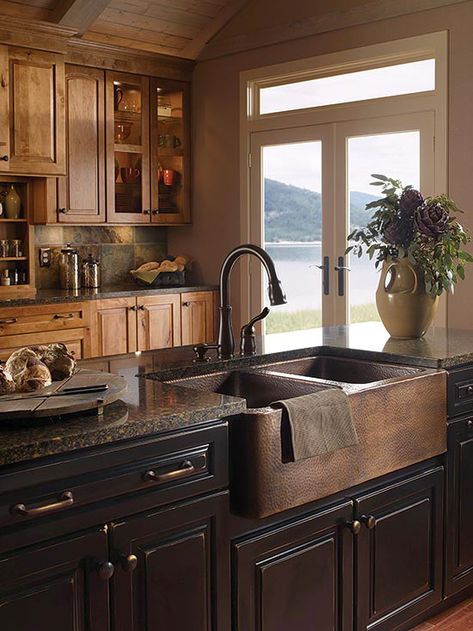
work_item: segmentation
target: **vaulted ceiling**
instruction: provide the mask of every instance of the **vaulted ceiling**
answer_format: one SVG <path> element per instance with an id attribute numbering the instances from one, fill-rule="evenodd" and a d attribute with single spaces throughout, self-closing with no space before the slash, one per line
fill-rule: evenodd
<path id="1" fill-rule="evenodd" d="M 197 57 L 204 46 L 249 0 L 0 0 L 0 14 L 56 23 L 76 28 L 83 39 L 131 48 L 193 59 Z"/>

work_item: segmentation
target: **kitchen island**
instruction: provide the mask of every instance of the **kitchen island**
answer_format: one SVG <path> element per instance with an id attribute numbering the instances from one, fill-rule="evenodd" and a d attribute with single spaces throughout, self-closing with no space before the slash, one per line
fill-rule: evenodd
<path id="1" fill-rule="evenodd" d="M 257 356 L 196 363 L 190 346 L 83 361 L 81 366 L 122 374 L 130 386 L 124 401 L 113 404 L 102 417 L 84 415 L 35 427 L 3 427 L 0 432 L 0 627 L 9 631 L 129 630 L 270 631 L 277 629 L 313 629 L 349 631 L 406 629 L 445 604 L 468 593 L 473 582 L 473 518 L 471 508 L 473 457 L 473 424 L 469 419 L 473 405 L 473 369 L 473 333 L 433 330 L 423 341 L 392 341 L 385 338 L 379 324 L 332 328 L 308 333 L 305 347 L 295 348 L 294 340 L 258 340 Z M 427 369 L 428 374 L 448 369 L 449 417 L 445 408 L 445 446 L 448 431 L 448 452 L 441 448 L 430 458 L 299 506 L 262 518 L 243 516 L 230 500 L 235 483 L 229 463 L 244 457 L 232 442 L 232 432 L 248 405 L 241 397 L 168 383 L 174 380 L 195 378 L 212 372 L 245 369 L 258 371 L 266 364 L 322 355 Z"/>

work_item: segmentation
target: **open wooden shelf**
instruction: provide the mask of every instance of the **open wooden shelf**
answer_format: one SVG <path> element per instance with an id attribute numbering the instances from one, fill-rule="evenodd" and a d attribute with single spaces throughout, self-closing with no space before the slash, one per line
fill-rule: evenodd
<path id="1" fill-rule="evenodd" d="M 24 261 L 28 260 L 28 257 L 24 256 L 20 256 L 22 257 L 0 257 L 0 262 L 17 261 Z"/>

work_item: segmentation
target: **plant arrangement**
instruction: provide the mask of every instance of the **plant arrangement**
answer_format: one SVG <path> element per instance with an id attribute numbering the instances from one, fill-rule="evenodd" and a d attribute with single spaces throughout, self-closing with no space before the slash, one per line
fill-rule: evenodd
<path id="1" fill-rule="evenodd" d="M 374 210 L 370 222 L 363 228 L 355 229 L 347 238 L 352 244 L 347 248 L 346 253 L 352 252 L 360 257 L 365 251 L 371 259 L 375 258 L 376 268 L 385 261 L 389 262 L 407 257 L 412 264 L 417 266 L 423 277 L 426 292 L 434 297 L 441 295 L 443 291 L 453 291 L 455 284 L 465 277 L 465 264 L 473 261 L 473 256 L 462 248 L 472 239 L 456 218 L 462 211 L 445 195 L 424 198 L 420 192 L 411 186 L 403 187 L 400 181 L 378 174 L 373 174 L 372 185 L 380 187 L 383 197 L 366 205 L 367 210 Z"/>

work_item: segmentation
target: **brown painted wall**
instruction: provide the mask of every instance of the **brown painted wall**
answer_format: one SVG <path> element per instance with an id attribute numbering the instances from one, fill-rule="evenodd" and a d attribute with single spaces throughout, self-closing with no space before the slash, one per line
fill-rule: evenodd
<path id="1" fill-rule="evenodd" d="M 450 80 L 449 119 L 449 193 L 465 211 L 464 222 L 473 232 L 473 197 L 472 193 L 473 163 L 473 1 L 460 4 L 327 33 L 199 63 L 195 71 L 193 85 L 193 226 L 169 232 L 168 238 L 170 251 L 189 251 L 199 261 L 200 275 L 207 282 L 217 282 L 220 264 L 226 252 L 240 242 L 239 209 L 240 205 L 239 142 L 239 72 L 251 68 L 438 31 L 450 30 L 449 76 Z M 467 280 L 459 286 L 454 296 L 449 298 L 449 327 L 473 328 L 473 264 L 467 274 Z M 235 273 L 232 289 L 234 304 L 238 303 L 239 289 L 238 279 Z M 238 322 L 238 309 L 234 318 Z"/>

